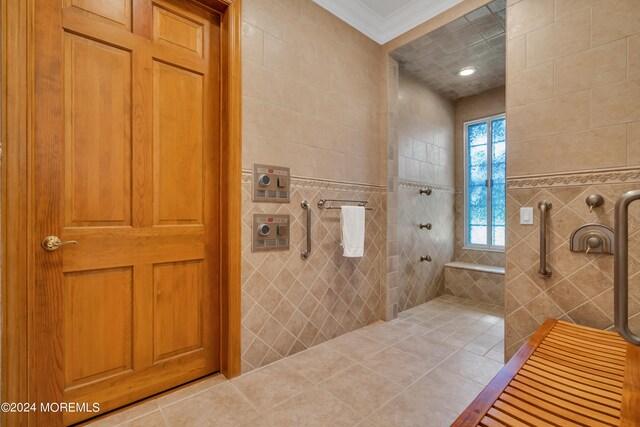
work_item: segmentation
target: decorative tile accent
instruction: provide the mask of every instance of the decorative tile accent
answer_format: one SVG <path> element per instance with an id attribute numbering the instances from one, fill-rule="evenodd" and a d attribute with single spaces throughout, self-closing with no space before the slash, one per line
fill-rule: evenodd
<path id="1" fill-rule="evenodd" d="M 562 175 L 544 176 L 516 178 L 507 178 L 507 189 L 516 188 L 551 187 L 556 186 L 587 185 L 605 183 L 611 184 L 616 183 L 632 182 L 640 180 L 640 169 L 634 168 L 635 169 L 617 170 L 593 173 L 582 173 Z"/>
<path id="2" fill-rule="evenodd" d="M 444 273 L 444 293 L 446 294 L 481 302 L 500 306 L 504 306 L 504 275 L 501 274 L 473 271 L 445 266 Z"/>
<path id="3" fill-rule="evenodd" d="M 420 195 L 415 185 L 405 186 L 404 180 L 399 187 L 398 207 L 399 213 L 399 247 L 400 251 L 399 278 L 399 309 L 402 311 L 423 303 L 442 294 L 444 283 L 444 264 L 453 260 L 454 242 L 454 194 L 452 190 L 444 190 L 434 189 L 430 196 Z M 432 230 L 419 229 L 419 223 L 432 223 Z M 433 258 L 431 262 L 421 262 L 419 257 L 429 255 Z"/>
<path id="4" fill-rule="evenodd" d="M 251 176 L 246 172 L 243 176 L 242 279 L 242 352 L 243 372 L 247 372 L 381 319 L 383 310 L 381 296 L 383 281 L 386 216 L 384 189 L 380 187 L 293 178 L 291 184 L 291 204 L 255 203 L 251 201 Z M 374 211 L 366 211 L 365 256 L 361 258 L 345 258 L 339 245 L 340 239 L 339 210 L 319 210 L 316 203 L 322 198 L 367 200 Z M 287 251 L 260 253 L 251 253 L 251 217 L 255 213 L 291 214 L 291 249 Z M 312 212 L 312 254 L 308 260 L 302 260 L 300 254 L 306 246 L 306 214 L 299 204 L 305 199 L 310 201 Z"/>
<path id="5" fill-rule="evenodd" d="M 507 257 L 505 293 L 506 333 L 505 341 L 507 358 L 511 357 L 524 342 L 548 316 L 588 326 L 604 329 L 613 329 L 613 256 L 604 254 L 590 254 L 570 252 L 568 241 L 573 230 L 586 223 L 598 223 L 613 226 L 614 203 L 624 192 L 640 188 L 640 175 L 631 172 L 620 175 L 637 182 L 584 185 L 553 186 L 546 188 L 509 188 L 507 194 Z M 629 309 L 631 329 L 638 333 L 640 329 L 640 204 L 632 204 L 630 208 L 629 231 L 629 258 L 630 292 Z M 551 200 L 553 208 L 549 211 L 548 232 L 548 265 L 552 272 L 551 278 L 545 280 L 537 276 L 539 258 L 539 211 L 534 209 L 534 226 L 519 225 L 519 209 L 523 206 L 535 206 L 543 199 Z M 605 203 L 590 213 L 585 201 L 587 196 L 594 193 L 604 196 Z M 557 182 L 551 177 L 546 182 Z M 566 177 L 558 177 L 560 183 Z"/>

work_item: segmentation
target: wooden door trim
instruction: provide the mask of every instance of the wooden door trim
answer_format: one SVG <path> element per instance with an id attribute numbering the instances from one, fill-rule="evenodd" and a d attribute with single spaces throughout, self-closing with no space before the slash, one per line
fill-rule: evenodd
<path id="1" fill-rule="evenodd" d="M 33 74 L 32 45 L 34 0 L 0 0 L 1 44 L 1 65 L 0 74 L 2 87 L 1 104 L 2 179 L 1 194 L 2 273 L 0 277 L 2 304 L 1 402 L 28 402 L 31 394 L 29 387 L 29 336 L 33 313 L 30 304 L 34 284 L 33 269 L 33 256 L 39 236 L 33 236 L 31 231 L 34 223 L 31 174 L 32 170 L 33 124 L 30 111 L 33 105 Z M 221 284 L 221 373 L 229 378 L 239 375 L 241 370 L 241 222 L 241 43 L 241 0 L 182 0 L 196 2 L 218 11 L 221 19 L 221 72 L 222 80 L 221 161 Z M 25 413 L 2 414 L 0 420 L 4 426 L 27 425 L 29 416 Z"/>
<path id="2" fill-rule="evenodd" d="M 221 253 L 222 292 L 221 299 L 221 372 L 227 379 L 241 374 L 241 226 L 242 206 L 241 202 L 242 186 L 242 95 L 241 42 L 242 20 L 242 0 L 200 0 L 204 3 L 227 7 L 221 15 L 221 56 L 222 100 L 221 141 L 224 141 L 221 154 L 222 165 L 221 170 L 221 226 L 220 235 L 222 244 Z"/>

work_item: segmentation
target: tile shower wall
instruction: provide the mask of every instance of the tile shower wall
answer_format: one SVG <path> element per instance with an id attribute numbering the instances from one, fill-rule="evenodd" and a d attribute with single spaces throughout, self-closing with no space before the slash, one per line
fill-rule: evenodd
<path id="1" fill-rule="evenodd" d="M 640 164 L 640 2 L 635 0 L 584 1 L 566 0 L 511 0 L 507 12 L 507 46 L 508 176 L 557 173 L 636 166 Z"/>
<path id="2" fill-rule="evenodd" d="M 615 200 L 626 191 L 640 188 L 640 170 L 595 174 L 586 174 L 514 180 L 510 180 L 507 198 L 507 239 L 508 245 L 507 258 L 505 304 L 506 318 L 506 356 L 511 357 L 524 342 L 546 318 L 551 317 L 603 329 L 611 329 L 613 325 L 613 256 L 605 254 L 590 254 L 571 252 L 569 248 L 569 237 L 576 228 L 587 223 L 598 223 L 613 227 L 613 211 Z M 629 246 L 630 298 L 629 302 L 630 326 L 636 333 L 640 332 L 640 206 L 636 204 L 630 207 Z M 535 206 L 542 199 L 550 200 L 553 208 L 549 211 L 547 261 L 553 275 L 548 279 L 541 279 L 537 273 L 539 266 L 539 212 L 534 208 L 534 226 L 519 225 L 519 208 L 523 206 Z M 605 200 L 604 205 L 590 212 L 584 200 L 591 194 L 601 194 Z"/>
<path id="3" fill-rule="evenodd" d="M 379 126 L 380 94 L 379 80 L 381 47 L 310 0 L 244 0 L 243 7 L 243 169 L 250 169 L 253 163 L 281 164 L 289 166 L 293 175 L 306 177 L 381 185 L 385 182 L 385 148 L 381 142 Z"/>
<path id="4" fill-rule="evenodd" d="M 432 196 L 418 195 L 421 185 L 405 181 L 400 181 L 399 188 L 399 248 L 400 252 L 399 263 L 399 273 L 400 291 L 398 304 L 401 311 L 417 306 L 442 294 L 444 289 L 444 265 L 452 260 L 454 249 L 454 194 L 452 190 L 442 187 L 433 188 Z M 432 222 L 432 230 L 420 229 L 417 225 L 421 223 Z M 421 262 L 420 258 L 427 255 L 431 256 L 432 262 Z"/>
<path id="5" fill-rule="evenodd" d="M 397 188 L 398 272 L 398 310 L 402 311 L 432 299 L 442 291 L 445 263 L 452 260 L 454 244 L 454 158 L 453 135 L 454 112 L 452 102 L 438 95 L 412 77 L 400 71 L 399 76 L 397 115 L 398 184 Z M 419 188 L 429 186 L 434 190 L 431 196 L 419 195 Z M 432 230 L 419 229 L 419 223 L 432 223 Z M 420 262 L 420 256 L 431 256 L 432 262 Z"/>
<path id="6" fill-rule="evenodd" d="M 455 102 L 455 168 L 456 172 L 455 179 L 455 211 L 456 215 L 455 226 L 455 260 L 457 261 L 496 266 L 504 266 L 504 252 L 472 250 L 464 249 L 464 149 L 465 145 L 464 138 L 464 126 L 465 122 L 503 113 L 505 112 L 505 86 L 492 89 L 475 96 L 460 99 Z"/>
<path id="7" fill-rule="evenodd" d="M 387 161 L 387 174 L 386 197 L 387 207 L 386 260 L 386 283 L 383 287 L 384 319 L 388 321 L 395 319 L 398 313 L 399 279 L 398 202 L 398 110 L 399 78 L 399 63 L 389 55 L 385 55 L 386 77 L 383 81 L 383 99 L 387 99 L 386 108 L 382 110 L 386 113 Z"/>
<path id="8" fill-rule="evenodd" d="M 243 224 L 243 292 L 242 347 L 243 373 L 382 318 L 381 299 L 383 290 L 386 215 L 384 193 L 386 152 L 380 136 L 379 121 L 381 98 L 379 80 L 381 47 L 310 0 L 243 0 L 243 165 L 244 173 Z M 366 253 L 362 259 L 347 259 L 338 254 L 338 211 L 319 211 L 316 204 L 319 197 L 332 198 L 366 198 L 376 210 L 367 212 Z M 257 255 L 250 250 L 250 217 L 253 212 L 291 213 L 294 219 L 291 251 Z M 250 197 L 249 171 L 253 163 L 264 163 L 291 167 L 293 182 L 291 204 L 253 204 Z M 307 262 L 300 259 L 299 247 L 305 244 L 300 203 L 304 197 L 313 202 L 313 254 Z"/>
<path id="9" fill-rule="evenodd" d="M 507 173 L 508 177 L 507 206 L 506 307 L 506 356 L 510 357 L 545 317 L 556 317 L 599 328 L 612 327 L 612 256 L 569 252 L 567 239 L 575 227 L 593 221 L 611 225 L 613 202 L 626 190 L 640 187 L 640 31 L 640 3 L 636 0 L 586 1 L 562 0 L 512 0 L 507 2 Z M 517 219 L 519 206 L 535 206 L 543 198 L 551 199 L 549 259 L 554 275 L 548 280 L 540 280 L 535 273 L 538 247 L 537 220 L 534 226 L 519 226 Z M 630 309 L 636 329 L 640 329 L 638 315 L 638 300 L 640 245 L 638 241 L 638 207 L 631 221 L 630 268 L 632 277 Z M 603 194 L 606 204 L 589 215 L 584 199 L 591 192 Z"/>
<path id="10" fill-rule="evenodd" d="M 321 182 L 314 180 L 292 179 L 291 204 L 251 203 L 251 190 L 250 173 L 243 176 L 243 204 L 246 208 L 243 216 L 242 295 L 242 325 L 243 373 L 367 325 L 382 318 L 382 303 L 381 294 L 384 263 L 385 230 L 384 191 L 382 187 Z M 367 200 L 374 211 L 366 211 L 365 255 L 360 258 L 346 258 L 342 256 L 339 210 L 319 210 L 316 203 L 322 198 L 339 198 Z M 255 253 L 251 251 L 251 222 L 253 213 L 291 214 L 291 249 L 284 251 Z M 310 201 L 312 210 L 312 254 L 306 261 L 299 256 L 306 247 L 306 213 L 299 204 L 304 200 Z"/>

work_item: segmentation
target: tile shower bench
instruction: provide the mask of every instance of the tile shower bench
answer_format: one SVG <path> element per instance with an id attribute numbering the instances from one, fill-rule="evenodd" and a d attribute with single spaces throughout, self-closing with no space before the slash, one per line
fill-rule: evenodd
<path id="1" fill-rule="evenodd" d="M 461 262 L 450 262 L 445 264 L 444 269 L 444 293 L 485 303 L 504 306 L 504 282 L 505 268 L 501 267 Z"/>

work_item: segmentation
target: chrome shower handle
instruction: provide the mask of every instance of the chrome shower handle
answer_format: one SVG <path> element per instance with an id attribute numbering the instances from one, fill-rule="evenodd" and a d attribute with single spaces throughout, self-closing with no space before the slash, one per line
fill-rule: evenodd
<path id="1" fill-rule="evenodd" d="M 614 320 L 616 329 L 623 338 L 634 345 L 640 345 L 640 337 L 630 331 L 628 323 L 628 211 L 628 206 L 634 201 L 640 199 L 640 190 L 634 190 L 626 193 L 616 201 L 614 212 L 614 233 L 615 239 L 614 262 Z"/>

